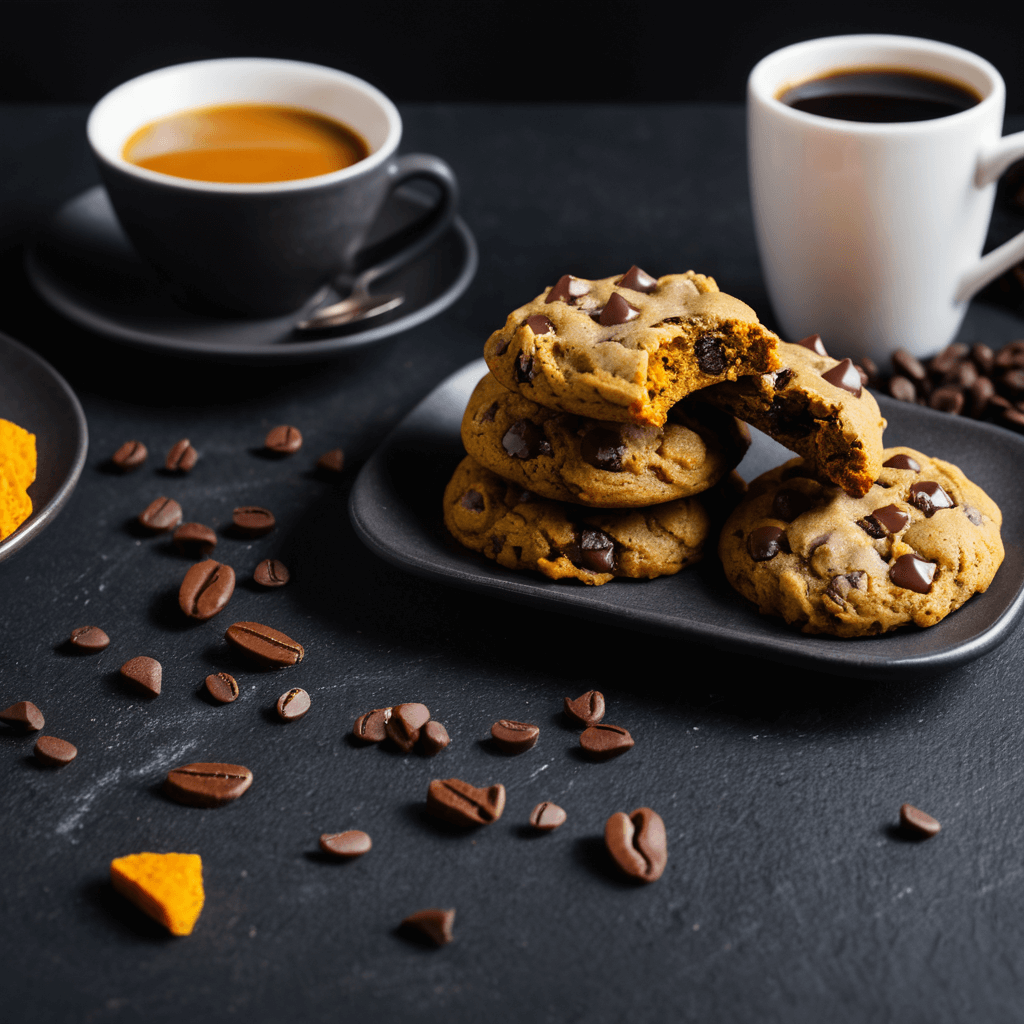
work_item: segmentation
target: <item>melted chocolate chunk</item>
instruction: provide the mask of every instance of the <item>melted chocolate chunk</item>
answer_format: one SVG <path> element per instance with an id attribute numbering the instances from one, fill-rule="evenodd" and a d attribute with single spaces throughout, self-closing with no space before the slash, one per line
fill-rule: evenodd
<path id="1" fill-rule="evenodd" d="M 510 337 L 501 337 L 496 344 L 495 349 L 495 353 L 498 357 L 504 355 L 508 349 L 511 339 Z"/>
<path id="2" fill-rule="evenodd" d="M 883 525 L 872 516 L 869 516 L 857 521 L 857 525 L 863 529 L 868 535 L 874 539 L 883 539 L 886 535 L 886 531 Z"/>
<path id="3" fill-rule="evenodd" d="M 893 503 L 875 510 L 869 518 L 881 525 L 888 534 L 894 535 L 900 532 L 911 520 L 908 514 Z"/>
<path id="4" fill-rule="evenodd" d="M 773 500 L 771 512 L 772 517 L 789 523 L 813 507 L 816 503 L 814 498 L 798 490 L 785 488 L 778 491 Z"/>
<path id="5" fill-rule="evenodd" d="M 616 284 L 621 287 L 648 294 L 654 292 L 657 287 L 657 279 L 652 277 L 634 264 Z"/>
<path id="6" fill-rule="evenodd" d="M 628 450 L 617 428 L 595 427 L 586 433 L 581 442 L 580 452 L 583 460 L 595 468 L 617 473 L 623 470 L 622 460 Z"/>
<path id="7" fill-rule="evenodd" d="M 490 407 L 481 414 L 480 421 L 493 422 L 499 405 L 496 400 Z"/>
<path id="8" fill-rule="evenodd" d="M 799 438 L 809 435 L 815 429 L 815 420 L 813 415 L 806 407 L 802 407 L 797 403 L 791 402 L 780 396 L 776 395 L 766 413 L 766 417 L 770 426 L 769 433 L 779 433 Z"/>
<path id="9" fill-rule="evenodd" d="M 626 323 L 635 319 L 640 315 L 640 310 L 627 301 L 624 296 L 617 292 L 612 294 L 604 308 L 600 312 L 599 316 L 595 313 L 594 315 L 601 326 L 612 326 Z"/>
<path id="10" fill-rule="evenodd" d="M 757 562 L 770 560 L 782 551 L 788 551 L 788 544 L 784 531 L 780 528 L 772 526 L 763 526 L 752 531 L 748 538 L 748 550 L 752 559 Z"/>
<path id="11" fill-rule="evenodd" d="M 917 473 L 921 472 L 921 466 L 914 458 L 902 453 L 895 455 L 882 464 L 884 467 L 905 470 L 911 470 Z"/>
<path id="12" fill-rule="evenodd" d="M 831 369 L 821 374 L 822 379 L 850 393 L 859 398 L 862 394 L 862 383 L 860 373 L 853 363 L 851 359 L 847 358 Z"/>
<path id="13" fill-rule="evenodd" d="M 923 512 L 929 519 L 937 510 L 955 507 L 955 502 L 936 481 L 922 481 L 911 486 L 908 501 Z"/>
<path id="14" fill-rule="evenodd" d="M 534 314 L 527 318 L 524 323 L 535 335 L 539 336 L 554 333 L 554 325 L 550 319 L 542 314 Z"/>
<path id="15" fill-rule="evenodd" d="M 538 425 L 527 419 L 521 419 L 512 425 L 502 438 L 502 446 L 510 457 L 526 460 L 535 458 L 539 455 L 552 455 L 552 449 L 544 434 L 543 429 Z"/>
<path id="16" fill-rule="evenodd" d="M 826 589 L 825 594 L 838 604 L 845 604 L 845 598 L 850 589 L 866 590 L 866 573 L 862 571 L 853 571 L 852 573 L 834 576 Z"/>
<path id="17" fill-rule="evenodd" d="M 522 351 L 516 360 L 515 371 L 515 376 L 518 383 L 528 383 L 532 381 L 536 375 L 533 356 L 527 356 Z"/>
<path id="18" fill-rule="evenodd" d="M 809 547 L 809 554 L 813 555 L 818 548 L 827 543 L 831 538 L 831 533 L 827 533 L 811 540 Z"/>
<path id="19" fill-rule="evenodd" d="M 474 512 L 482 512 L 486 506 L 482 495 L 473 488 L 464 493 L 459 503 L 465 508 Z"/>
<path id="20" fill-rule="evenodd" d="M 721 340 L 706 334 L 699 337 L 694 346 L 694 350 L 700 371 L 709 376 L 719 376 L 726 368 L 726 360 Z"/>
<path id="21" fill-rule="evenodd" d="M 801 339 L 796 343 L 822 356 L 829 356 L 825 348 L 820 334 L 814 334 Z"/>
<path id="22" fill-rule="evenodd" d="M 930 593 L 937 568 L 936 563 L 930 562 L 913 553 L 901 555 L 889 569 L 889 577 L 893 584 L 901 588 L 911 590 L 918 593 L 925 594 Z"/>
<path id="23" fill-rule="evenodd" d="M 563 275 L 549 292 L 545 300 L 546 305 L 556 301 L 561 301 L 573 306 L 577 299 L 589 293 L 590 287 L 586 282 L 570 275 Z"/>
<path id="24" fill-rule="evenodd" d="M 978 526 L 982 525 L 982 517 L 980 512 L 972 506 L 965 505 L 963 508 L 964 513 L 968 519 L 973 525 Z"/>
<path id="25" fill-rule="evenodd" d="M 795 375 L 795 371 L 789 368 L 784 368 L 774 374 L 773 386 L 776 391 L 782 390 L 786 388 Z"/>
<path id="26" fill-rule="evenodd" d="M 579 567 L 597 573 L 609 573 L 615 569 L 614 540 L 602 531 L 594 528 L 582 528 L 576 546 L 576 558 L 571 558 Z"/>

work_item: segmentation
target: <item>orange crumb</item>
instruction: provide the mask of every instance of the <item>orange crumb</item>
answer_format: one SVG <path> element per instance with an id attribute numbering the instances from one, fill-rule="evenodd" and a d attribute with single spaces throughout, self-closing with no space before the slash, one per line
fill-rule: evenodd
<path id="1" fill-rule="evenodd" d="M 35 436 L 11 421 L 0 419 L 0 540 L 4 539 L 15 531 L 32 513 L 32 502 L 26 491 L 35 478 L 37 457 Z"/>
<path id="2" fill-rule="evenodd" d="M 114 888 L 155 920 L 164 925 L 174 935 L 190 935 L 204 904 L 201 857 L 197 854 L 144 852 L 115 859 L 111 863 L 111 880 Z"/>

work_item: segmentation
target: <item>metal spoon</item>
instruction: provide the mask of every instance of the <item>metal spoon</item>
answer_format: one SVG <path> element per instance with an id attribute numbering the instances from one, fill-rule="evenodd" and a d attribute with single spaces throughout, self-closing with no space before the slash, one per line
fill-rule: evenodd
<path id="1" fill-rule="evenodd" d="M 319 331 L 346 325 L 380 315 L 396 308 L 405 301 L 404 293 L 396 292 L 373 296 L 369 295 L 369 287 L 377 277 L 381 275 L 381 267 L 375 267 L 364 272 L 353 283 L 351 292 L 346 299 L 316 310 L 308 319 L 301 321 L 294 326 L 296 331 Z"/>

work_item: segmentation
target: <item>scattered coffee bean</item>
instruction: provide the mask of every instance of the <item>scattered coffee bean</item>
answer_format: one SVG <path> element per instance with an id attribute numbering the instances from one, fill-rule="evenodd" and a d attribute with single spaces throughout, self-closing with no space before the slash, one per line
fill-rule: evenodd
<path id="1" fill-rule="evenodd" d="M 905 377 L 897 374 L 890 379 L 888 386 L 888 390 L 890 395 L 898 400 L 906 402 L 912 402 L 916 401 L 917 395 L 916 389 L 912 381 Z"/>
<path id="2" fill-rule="evenodd" d="M 143 527 L 154 533 L 167 531 L 176 528 L 182 521 L 182 509 L 179 503 L 173 499 L 160 497 L 153 500 L 138 516 L 138 520 Z"/>
<path id="3" fill-rule="evenodd" d="M 539 738 L 539 727 L 533 724 L 509 720 L 498 720 L 491 726 L 491 735 L 493 741 L 500 751 L 507 754 L 519 754 L 533 747 Z"/>
<path id="4" fill-rule="evenodd" d="M 433 908 L 419 911 L 404 919 L 401 924 L 402 929 L 414 933 L 420 938 L 425 939 L 439 947 L 451 942 L 453 937 L 452 931 L 455 914 L 454 908 L 445 910 Z"/>
<path id="5" fill-rule="evenodd" d="M 220 672 L 206 676 L 205 686 L 208 693 L 213 699 L 222 704 L 231 703 L 239 697 L 239 685 L 233 676 L 225 672 Z"/>
<path id="6" fill-rule="evenodd" d="M 341 473 L 344 466 L 344 452 L 340 447 L 329 451 L 320 457 L 317 463 L 317 468 L 328 473 Z"/>
<path id="7" fill-rule="evenodd" d="M 73 629 L 68 642 L 77 650 L 87 653 L 96 653 L 105 649 L 109 646 L 110 640 L 108 635 L 101 629 L 95 626 L 84 626 Z"/>
<path id="8" fill-rule="evenodd" d="M 564 714 L 575 724 L 585 728 L 598 723 L 603 719 L 605 712 L 605 700 L 603 694 L 596 690 L 590 690 L 574 700 L 564 697 Z"/>
<path id="9" fill-rule="evenodd" d="M 295 665 L 303 660 L 305 648 L 282 632 L 256 622 L 240 621 L 229 626 L 224 637 L 237 648 L 265 667 L 279 667 Z"/>
<path id="10" fill-rule="evenodd" d="M 427 756 L 435 756 L 447 747 L 450 743 L 450 737 L 445 728 L 441 723 L 434 721 L 428 721 L 420 731 L 419 743 L 421 752 Z"/>
<path id="11" fill-rule="evenodd" d="M 927 380 L 927 371 L 921 362 L 909 352 L 901 349 L 893 353 L 891 360 L 894 367 L 898 373 L 915 382 Z"/>
<path id="12" fill-rule="evenodd" d="M 358 740 L 365 743 L 379 743 L 387 737 L 386 728 L 387 723 L 391 716 L 392 708 L 377 709 L 359 716 L 356 720 L 353 727 L 353 736 Z"/>
<path id="13" fill-rule="evenodd" d="M 940 822 L 930 815 L 905 802 L 900 808 L 900 822 L 903 830 L 917 838 L 929 838 L 937 834 L 941 828 Z"/>
<path id="14" fill-rule="evenodd" d="M 188 439 L 182 439 L 173 446 L 168 453 L 165 462 L 165 469 L 170 472 L 187 473 L 193 469 L 198 459 L 198 453 Z"/>
<path id="15" fill-rule="evenodd" d="M 549 832 L 561 826 L 567 819 L 566 812 L 558 805 L 548 801 L 545 801 L 536 805 L 530 814 L 529 821 L 530 825 L 538 831 Z"/>
<path id="16" fill-rule="evenodd" d="M 297 428 L 287 425 L 280 425 L 269 431 L 265 438 L 264 444 L 266 449 L 277 454 L 293 454 L 301 448 L 303 439 L 301 433 Z"/>
<path id="17" fill-rule="evenodd" d="M 124 443 L 116 450 L 111 458 L 111 462 L 115 467 L 123 472 L 129 472 L 142 466 L 147 459 L 148 451 L 145 445 L 138 441 L 132 440 Z"/>
<path id="18" fill-rule="evenodd" d="M 503 812 L 507 795 L 503 785 L 498 784 L 485 788 L 478 788 L 456 778 L 445 780 L 432 780 L 428 788 L 427 811 L 433 816 L 455 825 L 466 827 L 489 824 L 499 819 Z"/>
<path id="19" fill-rule="evenodd" d="M 61 767 L 74 760 L 78 752 L 76 747 L 69 742 L 52 736 L 40 736 L 35 743 L 34 750 L 35 756 L 40 763 L 48 767 Z"/>
<path id="20" fill-rule="evenodd" d="M 152 697 L 158 696 L 161 692 L 162 680 L 162 667 L 159 662 L 149 656 L 137 656 L 124 663 L 120 669 L 120 675 L 127 681 L 131 683 L 144 695 Z"/>
<path id="21" fill-rule="evenodd" d="M 254 572 L 253 578 L 256 583 L 264 587 L 273 588 L 283 586 L 289 582 L 290 576 L 288 569 L 281 561 L 274 559 L 266 559 L 259 563 Z"/>
<path id="22" fill-rule="evenodd" d="M 372 841 L 368 834 L 360 830 L 350 830 L 340 833 L 326 833 L 321 835 L 319 842 L 321 849 L 325 852 L 344 859 L 351 859 L 369 852 L 372 846 Z"/>
<path id="23" fill-rule="evenodd" d="M 429 709 L 421 703 L 405 703 L 392 707 L 390 716 L 385 724 L 386 735 L 404 753 L 409 753 L 417 742 L 422 728 L 430 719 Z"/>
<path id="24" fill-rule="evenodd" d="M 292 688 L 280 696 L 276 703 L 277 714 L 281 720 L 288 722 L 300 719 L 310 710 L 311 702 L 308 694 L 303 688 Z"/>
<path id="25" fill-rule="evenodd" d="M 175 530 L 172 536 L 172 540 L 179 553 L 194 557 L 208 556 L 213 551 L 217 543 L 216 533 L 209 527 L 199 523 L 184 523 Z"/>
<path id="26" fill-rule="evenodd" d="M 258 537 L 268 533 L 276 526 L 276 520 L 272 512 L 264 508 L 256 506 L 244 506 L 233 509 L 232 521 L 236 531 L 247 537 Z"/>
<path id="27" fill-rule="evenodd" d="M 222 611 L 229 601 L 235 589 L 235 573 L 231 567 L 210 558 L 194 565 L 187 571 L 179 590 L 179 607 L 188 617 L 202 621 L 206 621 Z"/>
<path id="28" fill-rule="evenodd" d="M 594 760 L 606 760 L 617 756 L 625 752 L 634 746 L 634 741 L 629 733 L 625 728 L 606 724 L 597 724 L 587 728 L 580 736 L 580 745 Z"/>
<path id="29" fill-rule="evenodd" d="M 34 731 L 39 731 L 45 726 L 45 719 L 38 707 L 29 701 L 18 701 L 0 712 L 0 720 L 14 728 L 25 732 Z"/>
<path id="30" fill-rule="evenodd" d="M 252 772 L 244 766 L 224 763 L 191 763 L 168 771 L 164 785 L 164 793 L 179 803 L 197 807 L 220 807 L 240 797 L 250 786 L 253 780 Z"/>
<path id="31" fill-rule="evenodd" d="M 617 865 L 626 875 L 638 881 L 653 882 L 663 874 L 667 861 L 667 838 L 663 819 L 650 808 L 643 807 L 635 810 L 628 816 L 622 812 L 615 813 L 606 822 L 604 835 L 606 847 Z"/>

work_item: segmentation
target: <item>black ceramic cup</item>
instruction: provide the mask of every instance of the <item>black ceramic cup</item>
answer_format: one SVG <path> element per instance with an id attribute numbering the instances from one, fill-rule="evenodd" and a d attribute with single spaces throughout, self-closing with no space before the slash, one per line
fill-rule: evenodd
<path id="1" fill-rule="evenodd" d="M 429 179 L 439 188 L 439 202 L 416 227 L 374 246 L 371 263 L 393 269 L 424 252 L 448 227 L 455 215 L 459 188 L 451 168 L 439 157 L 424 154 L 396 155 L 402 131 L 400 114 L 385 94 L 350 74 L 318 65 L 277 59 L 229 58 L 181 64 L 145 74 L 118 86 L 97 103 L 90 114 L 86 132 L 116 214 L 137 251 L 188 301 L 236 315 L 268 318 L 301 308 L 326 282 L 367 268 L 366 238 L 389 192 L 412 178 Z M 126 161 L 121 153 L 128 138 L 146 123 L 192 108 L 233 103 L 274 103 L 303 108 L 326 115 L 355 129 L 367 141 L 370 155 L 345 169 L 315 177 L 268 183 L 218 183 L 181 178 L 146 169 Z"/>

